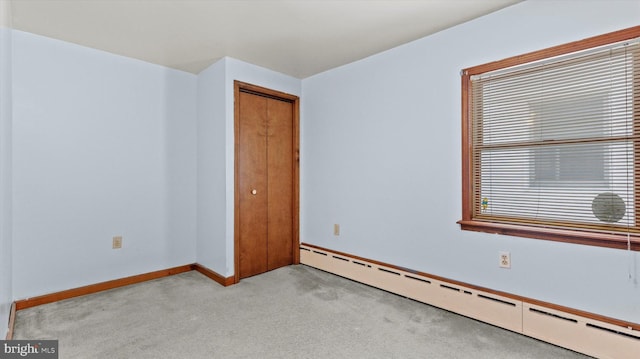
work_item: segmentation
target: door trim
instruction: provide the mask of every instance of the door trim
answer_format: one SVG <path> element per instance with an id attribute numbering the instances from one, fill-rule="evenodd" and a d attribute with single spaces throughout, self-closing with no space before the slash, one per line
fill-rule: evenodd
<path id="1" fill-rule="evenodd" d="M 292 252 L 293 264 L 300 264 L 299 233 L 299 121 L 299 97 L 297 96 L 278 91 L 265 88 L 236 80 L 234 83 L 234 270 L 235 284 L 240 281 L 239 265 L 240 261 L 240 257 L 239 218 L 240 214 L 239 197 L 239 169 L 238 165 L 239 149 L 239 126 L 240 110 L 238 98 L 241 92 L 245 92 L 292 103 L 293 107 L 293 126 L 292 130 L 293 136 L 293 166 L 292 170 L 293 178 L 293 186 L 292 221 L 293 225 L 292 232 Z"/>

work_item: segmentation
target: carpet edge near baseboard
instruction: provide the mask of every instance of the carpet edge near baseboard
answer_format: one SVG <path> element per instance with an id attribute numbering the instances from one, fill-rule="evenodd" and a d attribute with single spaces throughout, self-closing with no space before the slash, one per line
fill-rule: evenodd
<path id="1" fill-rule="evenodd" d="M 235 284 L 235 277 L 225 277 L 208 268 L 197 263 L 184 265 L 170 268 L 102 282 L 80 287 L 47 294 L 35 297 L 22 299 L 14 301 L 12 307 L 12 313 L 24 309 L 40 305 L 54 302 L 94 293 L 126 286 L 182 273 L 195 270 L 203 274 L 209 278 L 224 286 Z M 12 332 L 11 323 L 7 336 Z"/>
<path id="2" fill-rule="evenodd" d="M 15 326 L 16 308 L 16 304 L 17 303 L 13 302 L 10 309 L 10 312 L 8 324 L 8 330 L 6 335 L 5 340 L 12 340 L 13 338 L 13 334 Z"/>
<path id="3" fill-rule="evenodd" d="M 236 283 L 235 276 L 225 277 L 210 269 L 198 263 L 193 264 L 193 269 L 197 271 L 215 281 L 223 286 L 228 286 L 232 285 Z"/>

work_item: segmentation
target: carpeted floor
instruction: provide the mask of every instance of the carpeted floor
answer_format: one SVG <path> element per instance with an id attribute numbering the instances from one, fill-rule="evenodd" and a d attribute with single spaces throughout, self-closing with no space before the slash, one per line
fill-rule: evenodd
<path id="1" fill-rule="evenodd" d="M 17 313 L 14 339 L 59 339 L 60 358 L 280 358 L 537 358 L 588 358 L 580 354 L 392 294 L 305 266 L 301 265 L 281 268 L 261 275 L 245 279 L 236 285 L 225 288 L 195 271 L 117 289 L 22 310 Z"/>

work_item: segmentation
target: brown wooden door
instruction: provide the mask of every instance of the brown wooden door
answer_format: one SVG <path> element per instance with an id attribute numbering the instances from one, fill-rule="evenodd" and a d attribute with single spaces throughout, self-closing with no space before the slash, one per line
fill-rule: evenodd
<path id="1" fill-rule="evenodd" d="M 237 265 L 238 279 L 258 274 L 294 263 L 295 220 L 297 173 L 295 169 L 297 145 L 294 132 L 297 128 L 295 121 L 295 103 L 290 100 L 244 90 L 240 88 L 236 93 L 237 108 L 236 119 L 237 153 L 236 162 L 237 170 L 236 217 Z"/>

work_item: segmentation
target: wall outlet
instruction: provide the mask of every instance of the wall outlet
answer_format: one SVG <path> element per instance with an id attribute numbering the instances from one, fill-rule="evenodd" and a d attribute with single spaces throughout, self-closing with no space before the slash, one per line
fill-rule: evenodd
<path id="1" fill-rule="evenodd" d="M 122 248 L 122 236 L 114 236 L 112 240 L 112 249 L 118 249 Z"/>
<path id="2" fill-rule="evenodd" d="M 499 267 L 502 268 L 510 269 L 511 267 L 511 263 L 510 252 L 503 251 L 499 251 Z"/>
<path id="3" fill-rule="evenodd" d="M 334 224 L 334 236 L 339 236 L 340 234 L 340 225 L 338 224 Z"/>

